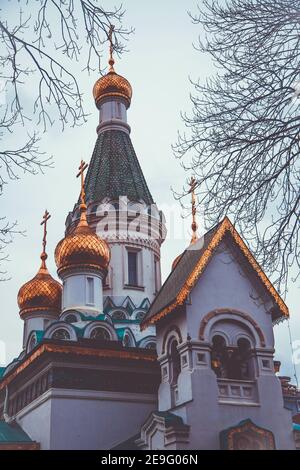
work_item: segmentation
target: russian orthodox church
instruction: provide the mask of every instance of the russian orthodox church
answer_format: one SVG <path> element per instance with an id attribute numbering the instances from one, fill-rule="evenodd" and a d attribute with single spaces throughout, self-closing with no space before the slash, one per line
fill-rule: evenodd
<path id="1" fill-rule="evenodd" d="M 59 281 L 53 278 L 46 266 L 47 225 L 50 215 L 46 210 L 42 222 L 44 233 L 40 267 L 36 275 L 20 288 L 18 296 L 19 314 L 24 324 L 23 347 L 20 356 L 0 371 L 0 449 L 295 449 L 300 427 L 291 418 L 299 413 L 299 392 L 284 394 L 274 356 L 273 325 L 289 318 L 288 308 L 260 267 L 228 218 L 222 220 L 201 238 L 197 237 L 195 181 L 191 181 L 193 235 L 190 246 L 176 258 L 166 282 L 161 287 L 160 248 L 166 236 L 165 218 L 152 198 L 131 141 L 127 113 L 131 103 L 132 89 L 127 79 L 116 73 L 111 51 L 108 73 L 96 82 L 93 93 L 99 115 L 98 136 L 89 165 L 82 161 L 77 175 L 81 181 L 80 197 L 67 217 L 64 237 L 58 243 L 54 253 Z"/>

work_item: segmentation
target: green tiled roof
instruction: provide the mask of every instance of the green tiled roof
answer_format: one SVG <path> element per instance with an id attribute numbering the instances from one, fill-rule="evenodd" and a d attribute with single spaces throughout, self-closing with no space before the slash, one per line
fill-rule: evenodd
<path id="1" fill-rule="evenodd" d="M 6 369 L 6 367 L 0 367 L 0 379 L 2 377 Z"/>
<path id="2" fill-rule="evenodd" d="M 95 317 L 95 316 L 90 315 L 86 315 L 80 312 L 79 313 L 79 314 L 82 320 L 85 321 L 94 321 L 98 320 L 103 321 L 105 319 L 105 315 L 104 314 L 100 314 Z"/>
<path id="3" fill-rule="evenodd" d="M 100 202 L 105 198 L 117 199 L 121 196 L 127 196 L 129 200 L 136 201 L 142 200 L 148 205 L 153 204 L 153 199 L 149 190 L 139 163 L 129 135 L 123 131 L 117 130 L 108 130 L 99 134 L 88 170 L 85 182 L 86 197 L 88 202 Z"/>
<path id="4" fill-rule="evenodd" d="M 9 424 L 2 420 L 0 420 L 0 443 L 5 443 L 26 442 L 33 442 L 30 438 L 21 428 L 21 427 L 16 424 Z"/>

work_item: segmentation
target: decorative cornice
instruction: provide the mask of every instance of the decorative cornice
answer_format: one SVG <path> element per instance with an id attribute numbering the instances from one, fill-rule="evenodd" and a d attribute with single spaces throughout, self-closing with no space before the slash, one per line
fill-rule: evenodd
<path id="1" fill-rule="evenodd" d="M 192 289 L 209 262 L 215 250 L 223 239 L 226 233 L 229 233 L 238 246 L 249 263 L 265 286 L 277 305 L 283 317 L 288 318 L 289 314 L 288 308 L 268 278 L 261 268 L 248 248 L 228 218 L 225 217 L 198 261 L 195 267 L 190 274 L 173 302 L 169 305 L 158 312 L 148 319 L 141 323 L 141 329 L 143 330 L 151 324 L 155 324 L 156 322 L 170 313 L 176 308 L 181 305 L 183 305 Z"/>
<path id="2" fill-rule="evenodd" d="M 81 355 L 87 357 L 108 358 L 124 360 L 133 360 L 140 361 L 142 360 L 153 363 L 157 361 L 156 355 L 150 355 L 148 350 L 146 350 L 146 354 L 136 350 L 132 351 L 120 349 L 119 350 L 113 349 L 97 349 L 79 346 L 65 342 L 64 344 L 59 344 L 43 343 L 35 350 L 19 365 L 0 381 L 0 390 L 7 386 L 11 381 L 36 360 L 45 353 L 56 353 Z"/>

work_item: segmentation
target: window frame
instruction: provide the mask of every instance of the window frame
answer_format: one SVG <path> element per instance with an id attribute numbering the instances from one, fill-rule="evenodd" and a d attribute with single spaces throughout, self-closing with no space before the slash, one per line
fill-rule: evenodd
<path id="1" fill-rule="evenodd" d="M 91 276 L 87 276 L 86 279 L 86 305 L 94 306 L 95 304 L 95 279 Z M 91 287 L 92 285 L 92 289 Z M 92 292 L 92 296 L 91 294 Z"/>
<path id="2" fill-rule="evenodd" d="M 126 247 L 125 273 L 125 287 L 130 288 L 136 289 L 140 289 L 143 288 L 142 283 L 142 265 L 141 267 L 142 260 L 141 256 L 142 252 L 142 250 L 131 247 Z M 130 283 L 129 268 L 129 254 L 131 253 L 136 255 L 136 283 Z"/>

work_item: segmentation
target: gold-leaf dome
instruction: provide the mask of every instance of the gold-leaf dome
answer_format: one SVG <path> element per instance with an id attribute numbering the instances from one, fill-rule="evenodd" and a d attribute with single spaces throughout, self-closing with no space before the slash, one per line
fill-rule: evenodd
<path id="1" fill-rule="evenodd" d="M 120 75 L 115 72 L 113 68 L 106 75 L 98 79 L 95 84 L 93 88 L 93 95 L 95 100 L 96 106 L 101 99 L 108 97 L 119 97 L 124 99 L 126 103 L 127 107 L 129 107 L 131 102 L 132 94 L 132 88 L 130 84 L 127 79 Z"/>
<path id="2" fill-rule="evenodd" d="M 45 310 L 59 314 L 61 310 L 62 285 L 51 276 L 48 271 L 45 264 L 45 259 L 43 259 L 41 267 L 35 277 L 23 285 L 19 290 L 17 298 L 21 316 L 25 314 Z"/>
<path id="3" fill-rule="evenodd" d="M 68 235 L 59 242 L 55 250 L 55 260 L 58 270 L 58 274 L 67 269 L 71 268 L 86 267 L 103 270 L 107 269 L 110 259 L 110 250 L 108 244 L 96 234 L 93 231 L 88 225 L 85 216 L 85 212 L 82 212 L 80 221 L 72 233 Z"/>
<path id="4" fill-rule="evenodd" d="M 19 290 L 17 298 L 21 316 L 25 314 L 43 311 L 59 314 L 61 310 L 62 292 L 62 285 L 51 276 L 46 266 L 47 252 L 46 251 L 47 223 L 51 216 L 47 210 L 46 210 L 43 216 L 43 220 L 40 224 L 44 226 L 43 245 L 43 250 L 40 256 L 42 261 L 41 266 L 35 277 L 23 285 Z"/>

